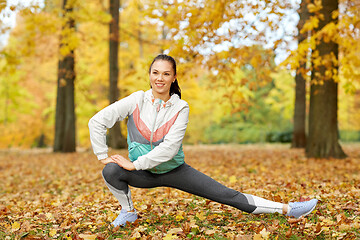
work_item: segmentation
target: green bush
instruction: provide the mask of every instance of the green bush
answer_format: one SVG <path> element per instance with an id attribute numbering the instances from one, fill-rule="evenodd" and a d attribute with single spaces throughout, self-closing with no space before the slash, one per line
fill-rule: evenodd
<path id="1" fill-rule="evenodd" d="M 339 137 L 341 141 L 349 142 L 353 142 L 360 141 L 360 131 L 352 130 L 340 130 L 339 132 L 340 136 Z"/>
<path id="2" fill-rule="evenodd" d="M 270 132 L 266 134 L 266 142 L 273 142 L 290 143 L 292 140 L 292 134 L 293 134 L 292 130 L 290 131 L 286 131 L 278 132 L 280 131 L 274 132 Z"/>

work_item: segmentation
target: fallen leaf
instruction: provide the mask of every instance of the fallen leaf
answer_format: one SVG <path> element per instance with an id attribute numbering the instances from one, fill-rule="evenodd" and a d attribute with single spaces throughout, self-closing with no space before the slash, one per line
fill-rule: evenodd
<path id="1" fill-rule="evenodd" d="M 351 226 L 347 224 L 342 224 L 341 225 L 340 224 L 338 228 L 340 231 L 344 231 L 352 229 L 351 228 Z"/>
<path id="2" fill-rule="evenodd" d="M 176 215 L 176 219 L 175 217 L 176 221 L 180 221 L 184 219 L 184 217 L 180 215 Z"/>
<path id="3" fill-rule="evenodd" d="M 131 239 L 136 239 L 141 238 L 141 236 L 140 232 L 136 231 L 131 235 Z"/>
<path id="4" fill-rule="evenodd" d="M 233 175 L 230 177 L 229 176 L 229 180 L 230 184 L 236 183 L 237 181 L 237 177 Z"/>
<path id="5" fill-rule="evenodd" d="M 169 234 L 167 234 L 163 239 L 163 240 L 167 240 L 178 239 L 177 235 Z"/>
<path id="6" fill-rule="evenodd" d="M 321 233 L 322 229 L 322 227 L 320 223 L 317 223 L 315 230 L 315 234 L 318 235 Z"/>
<path id="7" fill-rule="evenodd" d="M 196 213 L 196 215 L 195 215 L 200 221 L 204 221 L 206 218 L 205 214 L 203 214 L 205 213 L 201 211 L 201 212 Z"/>
<path id="8" fill-rule="evenodd" d="M 97 236 L 98 235 L 92 234 L 79 234 L 79 237 L 85 240 L 95 240 Z"/>
<path id="9" fill-rule="evenodd" d="M 289 217 L 288 221 L 290 224 L 297 223 L 302 221 L 302 219 L 290 218 Z"/>
<path id="10" fill-rule="evenodd" d="M 176 234 L 179 232 L 182 232 L 182 228 L 174 228 L 170 229 L 167 233 L 167 235 Z"/>
<path id="11" fill-rule="evenodd" d="M 216 231 L 212 229 L 209 229 L 205 231 L 205 234 L 208 236 L 210 236 L 216 233 Z"/>
<path id="12" fill-rule="evenodd" d="M 261 232 L 260 230 L 260 235 L 261 235 L 263 239 L 267 240 L 269 238 L 270 232 L 267 231 L 266 228 L 263 228 Z"/>
<path id="13" fill-rule="evenodd" d="M 11 231 L 14 232 L 20 229 L 20 225 L 21 226 L 19 222 L 14 222 L 11 226 Z"/>
<path id="14" fill-rule="evenodd" d="M 51 229 L 49 232 L 49 236 L 52 237 L 55 235 L 56 235 L 57 231 L 56 229 Z"/>

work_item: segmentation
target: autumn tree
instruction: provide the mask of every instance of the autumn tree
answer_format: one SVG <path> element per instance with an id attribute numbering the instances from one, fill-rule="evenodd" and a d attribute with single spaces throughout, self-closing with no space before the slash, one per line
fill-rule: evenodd
<path id="1" fill-rule="evenodd" d="M 165 29 L 161 49 L 166 49 L 172 55 L 181 61 L 182 65 L 191 68 L 194 64 L 202 66 L 212 73 L 211 81 L 208 81 L 210 85 L 217 83 L 220 78 L 227 79 L 229 84 L 235 84 L 234 71 L 244 66 L 251 67 L 260 85 L 265 85 L 271 81 L 269 67 L 273 59 L 264 58 L 262 51 L 253 51 L 252 46 L 271 46 L 265 50 L 272 52 L 281 44 L 285 46 L 288 40 L 286 26 L 282 19 L 286 12 L 294 6 L 288 1 L 218 1 L 214 0 L 208 1 L 194 1 L 188 0 L 171 3 L 158 0 L 150 4 L 151 13 L 149 17 L 159 20 L 159 28 Z M 234 112 L 243 110 L 241 105 L 247 100 L 239 95 L 235 96 L 236 91 L 225 93 L 224 98 L 234 103 Z M 242 78 L 240 84 L 247 84 L 250 79 Z M 277 30 L 283 34 L 274 34 L 270 37 L 269 32 L 276 32 Z M 230 89 L 227 85 L 223 87 Z"/>
<path id="2" fill-rule="evenodd" d="M 314 33 L 316 38 L 315 45 L 311 59 L 312 68 L 311 77 L 310 102 L 309 119 L 309 135 L 306 147 L 306 155 L 309 157 L 321 157 L 326 158 L 331 157 L 338 158 L 342 158 L 346 156 L 339 143 L 338 118 L 337 114 L 338 108 L 338 58 L 339 48 L 332 31 L 328 31 L 331 26 L 336 26 L 338 19 L 338 0 L 323 0 L 322 3 L 316 0 L 312 2 L 312 11 L 314 15 L 318 20 L 318 25 Z"/>
<path id="3" fill-rule="evenodd" d="M 57 152 L 72 152 L 76 151 L 75 132 L 75 114 L 74 91 L 74 84 L 76 76 L 75 71 L 75 63 L 74 48 L 71 47 L 69 40 L 75 32 L 75 22 L 72 15 L 73 11 L 73 1 L 64 0 L 62 5 L 64 22 L 62 28 L 60 40 L 60 58 L 58 64 L 58 71 L 57 92 L 56 107 L 55 126 L 54 151 Z"/>
<path id="4" fill-rule="evenodd" d="M 299 67 L 296 72 L 295 81 L 295 97 L 294 118 L 294 122 L 292 143 L 291 147 L 296 148 L 306 148 L 306 122 L 305 124 L 306 116 L 306 75 L 307 73 L 306 68 L 307 58 L 306 56 L 309 51 L 308 49 L 304 53 L 305 55 L 301 62 Z M 300 43 L 306 40 L 308 36 L 308 32 L 302 30 L 305 23 L 309 17 L 309 12 L 307 6 L 309 1 L 305 0 L 302 0 L 298 11 L 300 19 L 297 26 L 298 32 L 297 40 Z"/>

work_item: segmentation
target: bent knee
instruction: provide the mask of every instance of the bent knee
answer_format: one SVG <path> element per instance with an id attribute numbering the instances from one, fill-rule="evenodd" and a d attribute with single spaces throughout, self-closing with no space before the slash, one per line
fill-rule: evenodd
<path id="1" fill-rule="evenodd" d="M 121 175 L 121 173 L 123 169 L 115 163 L 110 163 L 106 164 L 102 171 L 102 174 L 105 181 L 111 184 L 115 181 L 118 180 Z"/>

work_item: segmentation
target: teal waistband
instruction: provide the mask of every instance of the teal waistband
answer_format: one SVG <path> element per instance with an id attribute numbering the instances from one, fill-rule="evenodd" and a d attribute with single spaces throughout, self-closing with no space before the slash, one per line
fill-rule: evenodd
<path id="1" fill-rule="evenodd" d="M 177 154 L 170 160 L 166 162 L 162 163 L 155 167 L 151 169 L 148 170 L 153 173 L 160 174 L 168 172 L 176 168 L 184 163 L 184 155 L 183 151 L 182 146 L 182 144 Z M 137 160 L 138 158 L 139 157 L 144 155 L 150 152 L 151 150 L 151 146 L 147 144 L 142 144 L 135 142 L 130 142 L 128 139 L 128 146 L 129 158 L 132 162 Z"/>

